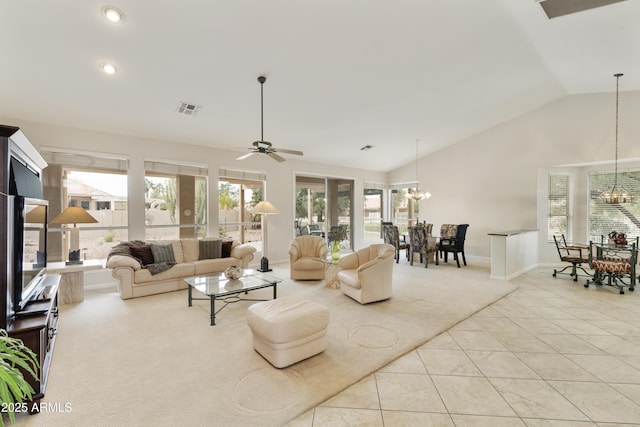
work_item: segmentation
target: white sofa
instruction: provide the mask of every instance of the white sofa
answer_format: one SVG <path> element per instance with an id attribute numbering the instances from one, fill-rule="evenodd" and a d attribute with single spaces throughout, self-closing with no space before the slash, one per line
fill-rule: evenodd
<path id="1" fill-rule="evenodd" d="M 395 246 L 388 244 L 373 244 L 367 247 L 345 256 L 339 260 L 340 271 L 337 276 L 343 293 L 362 304 L 389 299 L 392 295 L 392 273 L 395 254 Z"/>
<path id="2" fill-rule="evenodd" d="M 147 269 L 134 257 L 125 255 L 110 255 L 107 261 L 106 267 L 112 269 L 112 276 L 118 280 L 117 288 L 122 299 L 128 299 L 178 290 L 188 288 L 183 279 L 194 276 L 222 272 L 229 266 L 237 266 L 243 268 L 248 268 L 249 264 L 253 259 L 256 248 L 250 245 L 233 241 L 229 257 L 199 260 L 199 239 L 180 239 L 178 240 L 156 241 L 146 243 L 167 244 L 171 243 L 176 263 L 170 269 L 154 275 Z"/>

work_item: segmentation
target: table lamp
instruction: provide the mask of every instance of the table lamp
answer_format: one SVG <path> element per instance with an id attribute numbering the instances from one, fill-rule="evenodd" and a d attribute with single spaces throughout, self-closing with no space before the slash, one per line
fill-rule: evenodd
<path id="1" fill-rule="evenodd" d="M 51 224 L 59 225 L 66 224 L 73 224 L 73 228 L 69 229 L 70 236 L 69 243 L 69 255 L 66 265 L 81 264 L 84 262 L 80 259 L 79 236 L 79 231 L 76 224 L 81 223 L 97 223 L 98 221 L 87 212 L 84 208 L 77 206 L 69 206 L 62 213 L 52 220 Z"/>
<path id="2" fill-rule="evenodd" d="M 261 218 L 262 225 L 261 223 L 263 238 L 263 249 L 262 247 L 263 256 L 261 260 L 261 265 L 258 271 L 263 272 L 267 272 L 272 271 L 269 267 L 269 262 L 267 256 L 267 220 L 265 216 L 269 214 L 278 214 L 279 210 L 273 206 L 270 202 L 266 201 L 261 201 L 251 209 L 250 208 L 249 213 L 262 215 Z"/>

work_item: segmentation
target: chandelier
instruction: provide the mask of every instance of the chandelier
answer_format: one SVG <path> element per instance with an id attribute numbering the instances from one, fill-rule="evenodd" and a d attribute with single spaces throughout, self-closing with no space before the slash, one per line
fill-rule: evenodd
<path id="1" fill-rule="evenodd" d="M 431 194 L 427 192 L 422 192 L 419 187 L 418 174 L 418 144 L 420 140 L 418 139 L 416 142 L 416 155 L 415 166 L 416 188 L 414 189 L 411 188 L 408 190 L 407 197 L 415 201 L 423 200 L 423 199 L 431 197 Z"/>
<path id="2" fill-rule="evenodd" d="M 622 73 L 618 73 L 613 75 L 616 77 L 616 107 L 615 130 L 615 167 L 614 184 L 610 191 L 605 191 L 601 194 L 603 199 L 606 204 L 617 204 L 630 202 L 632 198 L 631 194 L 622 185 L 618 185 L 618 129 L 619 107 L 619 78 L 624 75 Z"/>

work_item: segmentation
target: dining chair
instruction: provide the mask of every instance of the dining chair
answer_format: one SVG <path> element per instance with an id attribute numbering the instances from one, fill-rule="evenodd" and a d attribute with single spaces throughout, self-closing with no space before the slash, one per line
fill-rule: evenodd
<path id="1" fill-rule="evenodd" d="M 414 257 L 416 253 L 420 253 L 420 263 L 424 262 L 426 268 L 428 268 L 428 263 L 429 259 L 436 251 L 436 239 L 430 235 L 428 227 L 420 226 L 408 226 L 410 250 L 410 265 L 413 265 Z M 439 264 L 437 255 L 435 259 L 437 266 Z"/>
<path id="2" fill-rule="evenodd" d="M 407 261 L 409 258 L 409 250 L 410 246 L 408 242 L 401 241 L 398 227 L 394 225 L 385 225 L 383 227 L 384 243 L 391 244 L 395 249 L 395 255 L 396 263 L 400 262 L 399 261 L 399 255 L 401 250 L 406 250 Z"/>
<path id="3" fill-rule="evenodd" d="M 448 262 L 448 253 L 452 253 L 457 264 L 458 268 L 460 268 L 459 255 L 460 252 L 465 266 L 467 265 L 464 250 L 464 246 L 466 235 L 466 231 L 470 224 L 460 224 L 455 226 L 455 233 L 454 237 L 449 237 L 453 228 L 450 224 L 442 225 L 440 242 L 438 244 L 438 251 L 441 255 L 444 254 L 444 262 Z M 445 231 L 445 237 L 443 237 L 442 231 Z M 446 230 L 444 226 L 450 226 L 446 228 Z"/>
<path id="4" fill-rule="evenodd" d="M 630 291 L 633 291 L 636 283 L 636 265 L 638 261 L 638 237 L 631 244 L 623 245 L 618 245 L 604 244 L 602 239 L 601 243 L 597 244 L 590 240 L 590 247 L 589 255 L 591 266 L 594 270 L 592 282 L 598 285 L 605 285 L 618 288 L 620 294 L 624 294 L 624 287 L 628 287 Z M 589 287 L 590 280 L 586 280 L 585 288 Z"/>
<path id="5" fill-rule="evenodd" d="M 562 234 L 559 239 L 555 234 L 553 237 L 560 260 L 570 264 L 559 270 L 553 269 L 553 278 L 558 274 L 567 274 L 573 277 L 574 282 L 578 280 L 578 269 L 582 270 L 589 278 L 593 275 L 586 271 L 582 265 L 583 264 L 589 264 L 589 246 L 580 244 L 567 244 L 564 234 Z M 563 272 L 571 267 L 571 271 L 567 273 Z"/>
<path id="6" fill-rule="evenodd" d="M 380 237 L 383 238 L 384 238 L 384 227 L 386 226 L 390 226 L 394 224 L 390 221 L 381 221 L 380 233 Z"/>

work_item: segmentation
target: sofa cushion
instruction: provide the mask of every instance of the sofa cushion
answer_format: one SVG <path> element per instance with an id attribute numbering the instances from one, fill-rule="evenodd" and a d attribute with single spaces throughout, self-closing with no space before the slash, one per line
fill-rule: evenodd
<path id="1" fill-rule="evenodd" d="M 205 239 L 199 241 L 199 260 L 212 259 L 221 258 L 221 240 L 217 239 L 213 240 L 203 240 Z"/>
<path id="2" fill-rule="evenodd" d="M 222 241 L 221 253 L 221 257 L 226 258 L 231 256 L 231 250 L 233 245 L 233 241 L 229 240 L 230 241 Z"/>
<path id="3" fill-rule="evenodd" d="M 135 270 L 140 270 L 141 266 L 140 262 L 131 256 L 125 255 L 113 255 L 108 258 L 106 265 L 106 268 L 111 268 L 111 269 L 119 267 L 129 267 Z"/>
<path id="4" fill-rule="evenodd" d="M 152 239 L 146 241 L 147 244 L 167 245 L 170 244 L 173 246 L 173 252 L 175 260 L 175 263 L 181 263 L 185 262 L 183 254 L 182 245 L 182 239 L 170 240 L 150 240 Z"/>
<path id="5" fill-rule="evenodd" d="M 361 289 L 361 284 L 358 278 L 357 270 L 341 270 L 338 274 L 338 278 L 341 284 L 345 284 L 357 289 Z"/>
<path id="6" fill-rule="evenodd" d="M 134 286 L 137 284 L 150 284 L 161 281 L 173 279 L 179 279 L 195 275 L 194 265 L 191 263 L 181 263 L 173 266 L 169 269 L 160 273 L 153 275 L 151 273 L 148 269 L 142 269 L 134 272 Z"/>
<path id="7" fill-rule="evenodd" d="M 129 248 L 132 256 L 140 260 L 141 264 L 144 265 L 152 264 L 155 262 L 153 254 L 150 245 L 145 245 L 143 246 L 132 246 Z"/>
<path id="8" fill-rule="evenodd" d="M 239 266 L 239 261 L 234 258 L 218 258 L 216 259 L 200 260 L 192 263 L 194 267 L 194 274 L 199 275 L 221 273 L 228 267 L 233 266 Z"/>
<path id="9" fill-rule="evenodd" d="M 199 239 L 193 238 L 186 238 L 181 240 L 182 245 L 183 257 L 183 262 L 190 262 L 197 261 L 199 257 Z"/>
<path id="10" fill-rule="evenodd" d="M 313 257 L 300 257 L 290 265 L 297 270 L 325 270 L 325 264 Z"/>
<path id="11" fill-rule="evenodd" d="M 163 245 L 152 243 L 150 246 L 153 254 L 153 258 L 156 263 L 161 263 L 165 262 L 166 263 L 173 264 L 177 262 L 174 255 L 173 245 L 169 244 Z"/>

